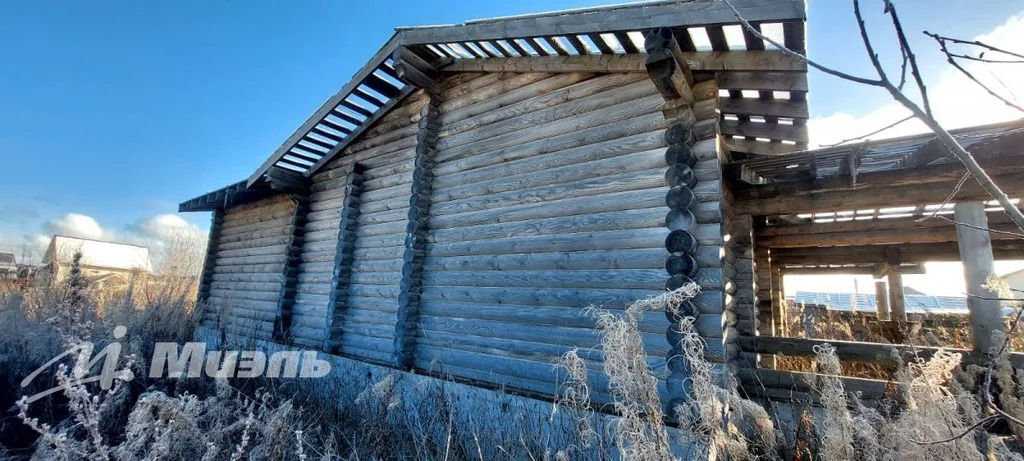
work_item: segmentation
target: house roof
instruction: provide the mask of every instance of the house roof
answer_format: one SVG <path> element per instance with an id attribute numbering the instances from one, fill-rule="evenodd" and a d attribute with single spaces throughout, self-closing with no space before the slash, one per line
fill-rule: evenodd
<path id="1" fill-rule="evenodd" d="M 397 28 L 394 34 L 338 92 L 330 97 L 245 181 L 246 187 L 253 187 L 275 168 L 310 176 L 416 88 L 399 76 L 390 57 L 400 47 L 445 71 L 445 65 L 465 68 L 465 63 L 558 57 L 568 60 L 601 57 L 644 57 L 644 34 L 653 28 L 672 27 L 692 69 L 719 71 L 719 84 L 722 93 L 723 133 L 731 136 L 736 151 L 789 151 L 806 146 L 807 96 L 806 64 L 785 55 L 743 29 L 733 11 L 724 2 L 707 0 L 687 1 L 672 0 L 627 4 L 469 21 L 462 24 Z M 806 52 L 804 25 L 806 16 L 804 0 L 732 0 L 742 17 L 759 27 L 764 34 L 796 51 Z M 181 211 L 199 211 L 195 209 L 184 202 Z M 224 189 L 205 194 L 215 196 Z"/>
<path id="2" fill-rule="evenodd" d="M 15 258 L 14 254 L 10 253 L 0 253 L 0 265 L 11 265 L 15 264 Z"/>
<path id="3" fill-rule="evenodd" d="M 957 162 L 932 132 L 916 135 L 846 144 L 834 147 L 795 152 L 769 157 L 757 157 L 733 162 L 729 165 L 743 181 L 751 183 L 801 181 L 810 179 L 821 180 L 847 176 L 898 170 L 933 165 L 951 164 Z M 961 145 L 979 157 L 1006 157 L 1024 153 L 1024 119 L 1007 122 L 977 126 L 954 130 L 950 132 Z"/>
<path id="4" fill-rule="evenodd" d="M 52 239 L 43 259 L 43 265 L 53 262 L 67 264 L 71 262 L 76 252 L 82 252 L 81 264 L 99 268 L 118 270 L 151 270 L 148 247 L 126 244 L 56 235 Z"/>

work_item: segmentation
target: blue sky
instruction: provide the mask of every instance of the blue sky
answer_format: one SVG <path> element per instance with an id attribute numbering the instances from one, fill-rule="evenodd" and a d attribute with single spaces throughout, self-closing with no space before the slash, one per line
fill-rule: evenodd
<path id="1" fill-rule="evenodd" d="M 86 229 L 90 235 L 129 240 L 149 237 L 154 225 L 181 223 L 174 215 L 176 203 L 248 176 L 277 146 L 364 63 L 390 35 L 394 26 L 459 22 L 468 19 L 598 5 L 582 0 L 477 2 L 396 0 L 381 8 L 377 2 L 184 1 L 168 2 L 101 1 L 0 2 L 0 162 L 4 173 L 0 182 L 0 250 L 19 250 L 42 234 Z M 993 30 L 1024 9 L 1017 1 L 993 0 L 980 9 L 974 1 L 950 0 L 937 7 L 931 0 L 899 1 L 906 27 L 916 44 L 927 79 L 939 79 L 945 67 L 939 55 L 919 31 L 925 28 L 956 36 L 973 37 Z M 876 112 L 890 102 L 884 93 L 811 73 L 811 113 L 831 136 L 873 123 L 886 124 Z M 811 57 L 861 74 L 870 72 L 847 2 L 813 0 L 809 6 L 808 39 Z M 205 232 L 209 217 L 204 212 L 180 216 Z M 879 22 L 880 2 L 867 1 L 875 25 Z"/>

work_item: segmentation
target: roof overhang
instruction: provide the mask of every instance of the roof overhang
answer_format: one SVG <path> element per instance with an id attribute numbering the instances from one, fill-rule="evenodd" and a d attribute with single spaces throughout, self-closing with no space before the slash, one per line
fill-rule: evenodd
<path id="1" fill-rule="evenodd" d="M 622 62 L 642 63 L 646 54 L 642 37 L 653 28 L 671 27 L 694 70 L 716 71 L 722 91 L 722 131 L 736 151 L 756 153 L 785 152 L 806 148 L 807 91 L 806 66 L 744 31 L 733 11 L 721 1 L 658 1 L 469 21 L 464 24 L 399 28 L 350 81 L 315 111 L 244 183 L 248 189 L 265 180 L 272 167 L 309 176 L 339 154 L 365 130 L 417 88 L 398 74 L 392 56 L 400 47 L 445 72 L 470 71 L 491 71 L 512 61 L 561 59 L 567 64 L 620 57 Z M 732 0 L 743 17 L 761 29 L 763 33 L 799 52 L 806 52 L 804 27 L 806 18 L 805 0 Z"/>

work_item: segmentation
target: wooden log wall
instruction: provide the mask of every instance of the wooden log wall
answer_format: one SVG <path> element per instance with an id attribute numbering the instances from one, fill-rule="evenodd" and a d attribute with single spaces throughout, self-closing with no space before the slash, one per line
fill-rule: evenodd
<path id="1" fill-rule="evenodd" d="M 221 330 L 234 336 L 264 339 L 271 339 L 278 314 L 282 280 L 288 256 L 288 244 L 293 232 L 293 219 L 296 204 L 287 193 L 252 203 L 230 208 L 224 211 L 216 246 L 209 295 L 209 308 L 203 321 L 204 325 Z"/>
<path id="2" fill-rule="evenodd" d="M 662 100 L 645 74 L 529 73 L 523 74 L 460 74 L 442 81 L 439 137 L 436 148 L 417 343 L 414 362 L 417 368 L 548 394 L 555 393 L 559 369 L 553 365 L 561 354 L 577 346 L 588 363 L 599 401 L 606 398 L 607 382 L 602 373 L 595 323 L 583 310 L 591 304 L 619 310 L 634 300 L 665 290 L 665 195 L 664 130 L 668 124 L 658 111 Z M 641 325 L 651 364 L 664 379 L 666 347 L 664 333 L 667 323 L 663 315 L 648 315 Z M 707 331 L 719 330 L 720 317 L 710 316 Z M 704 296 L 698 303 L 714 306 L 717 301 Z M 717 238 L 709 228 L 703 238 Z"/>
<path id="3" fill-rule="evenodd" d="M 212 212 L 211 223 L 203 268 L 200 279 L 197 296 L 197 303 L 201 305 L 208 303 L 209 299 L 211 286 L 213 279 L 213 271 L 219 244 L 220 233 L 222 229 L 224 218 L 224 208 L 217 208 Z M 204 311 L 203 320 L 205 321 L 207 312 Z"/>
<path id="4" fill-rule="evenodd" d="M 335 348 L 340 354 L 374 362 L 388 362 L 391 354 L 411 185 L 413 176 L 417 126 L 424 101 L 423 92 L 415 92 L 377 122 L 312 177 L 310 203 L 291 329 L 294 342 L 312 347 L 321 347 L 331 340 L 330 328 L 340 333 L 336 344 L 326 344 L 327 349 Z M 346 200 L 346 184 L 356 168 L 361 179 L 359 200 L 348 200 L 350 205 L 359 203 L 355 226 L 348 226 L 352 234 L 341 241 L 352 242 L 351 260 L 347 260 L 350 273 L 345 289 L 335 294 L 344 301 L 345 316 L 335 324 L 330 301 L 341 226 Z"/>

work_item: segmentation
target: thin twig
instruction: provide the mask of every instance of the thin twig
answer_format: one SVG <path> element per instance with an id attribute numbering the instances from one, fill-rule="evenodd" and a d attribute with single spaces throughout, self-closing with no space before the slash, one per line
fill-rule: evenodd
<path id="1" fill-rule="evenodd" d="M 925 34 L 934 35 L 940 39 L 956 44 L 961 44 L 977 46 L 999 53 L 1024 59 L 1024 54 L 1021 54 L 998 48 L 980 41 L 971 41 L 953 38 L 954 37 L 939 36 L 936 34 L 929 34 L 926 30 Z"/>
<path id="2" fill-rule="evenodd" d="M 922 222 L 931 219 L 936 218 L 939 211 L 940 211 L 953 200 L 958 193 L 959 193 L 963 186 L 970 177 L 970 173 L 965 173 L 944 200 L 930 215 L 919 219 L 915 222 Z"/>
<path id="3" fill-rule="evenodd" d="M 894 4 L 889 0 L 884 0 L 885 6 L 884 10 L 890 17 L 900 45 L 900 50 L 905 59 L 909 62 L 912 74 L 918 87 L 921 97 L 925 112 L 929 117 L 933 116 L 926 87 L 917 64 L 916 58 L 910 46 L 905 34 Z M 902 91 L 902 80 L 900 85 L 897 89 Z"/>
<path id="4" fill-rule="evenodd" d="M 947 57 L 947 62 L 959 71 L 969 79 L 987 92 L 992 96 L 998 99 L 1008 106 L 1024 113 L 1024 107 L 1014 103 L 997 93 L 979 80 L 970 72 L 956 61 L 953 54 L 949 51 L 946 45 L 946 39 L 936 34 L 924 30 L 924 34 L 932 38 L 938 42 L 940 49 Z"/>
<path id="5" fill-rule="evenodd" d="M 933 441 L 922 441 L 914 440 L 914 443 L 921 445 L 926 445 L 939 444 L 951 442 L 961 438 L 972 432 L 980 426 L 998 419 L 998 415 L 990 415 L 973 424 L 956 435 L 945 439 Z"/>
<path id="6" fill-rule="evenodd" d="M 890 124 L 884 127 L 869 133 L 859 136 L 842 140 L 842 141 L 832 144 L 821 145 L 818 147 L 828 148 L 835 147 L 854 141 L 869 137 L 895 127 L 907 121 L 914 119 L 915 115 L 910 115 L 906 117 Z"/>
<path id="7" fill-rule="evenodd" d="M 1024 239 L 1024 234 L 1010 231 L 1006 231 L 960 222 L 945 216 L 934 216 L 935 219 L 940 219 L 956 225 L 997 234 L 1007 235 Z"/>

